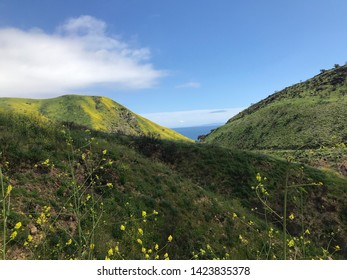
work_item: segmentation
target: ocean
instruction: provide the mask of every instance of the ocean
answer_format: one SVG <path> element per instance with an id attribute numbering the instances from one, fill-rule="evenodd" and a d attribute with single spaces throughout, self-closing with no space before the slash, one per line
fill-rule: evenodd
<path id="1" fill-rule="evenodd" d="M 193 140 L 198 140 L 198 136 L 208 134 L 211 130 L 216 128 L 222 125 L 223 124 L 213 124 L 215 125 L 210 125 L 191 127 L 172 128 L 170 128 L 181 134 Z"/>

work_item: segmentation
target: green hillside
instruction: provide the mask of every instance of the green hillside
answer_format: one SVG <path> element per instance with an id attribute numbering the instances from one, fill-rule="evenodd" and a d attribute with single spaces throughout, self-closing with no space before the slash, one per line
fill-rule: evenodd
<path id="1" fill-rule="evenodd" d="M 38 102 L 35 108 L 41 108 L 39 116 L 0 112 L 0 258 L 16 259 L 231 259 L 347 259 L 347 210 L 345 202 L 347 198 L 347 180 L 332 173 L 254 153 L 180 141 L 171 141 L 145 136 L 131 136 L 86 129 L 76 126 L 63 125 L 41 117 L 43 109 L 47 115 L 56 113 Z"/>
<path id="2" fill-rule="evenodd" d="M 347 259 L 347 177 L 346 144 L 346 84 L 347 68 L 343 66 L 327 71 L 307 81 L 285 89 L 252 106 L 206 137 L 206 143 L 195 143 L 169 129 L 161 127 L 133 113 L 108 98 L 87 96 L 65 96 L 43 100 L 0 98 L 0 259 Z M 336 169 L 340 174 L 326 169 Z M 314 166 L 327 168 L 317 170 Z"/>
<path id="3" fill-rule="evenodd" d="M 321 147 L 332 147 L 338 144 L 347 143 L 347 128 L 346 124 L 347 114 L 347 66 L 337 66 L 332 70 L 321 70 L 320 74 L 304 82 L 286 88 L 251 106 L 232 118 L 223 126 L 208 134 L 204 140 L 207 143 L 216 144 L 227 147 L 257 150 L 278 150 L 315 149 Z"/>
<path id="4" fill-rule="evenodd" d="M 158 125 L 130 111 L 126 108 L 110 99 L 105 97 L 69 95 L 59 97 L 50 99 L 34 99 L 12 98 L 0 98 L 0 111 L 21 113 L 44 117 L 49 120 L 72 123 L 93 129 L 106 132 L 127 134 L 128 135 L 157 135 L 165 139 L 192 141 L 170 129 Z"/>

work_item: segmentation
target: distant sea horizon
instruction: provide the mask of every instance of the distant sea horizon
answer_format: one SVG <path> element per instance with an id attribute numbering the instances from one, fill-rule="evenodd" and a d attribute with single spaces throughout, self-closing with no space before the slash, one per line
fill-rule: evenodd
<path id="1" fill-rule="evenodd" d="M 198 140 L 198 136 L 207 134 L 212 130 L 224 124 L 222 123 L 217 123 L 215 124 L 209 124 L 196 126 L 188 127 L 170 128 L 173 130 L 193 140 Z"/>

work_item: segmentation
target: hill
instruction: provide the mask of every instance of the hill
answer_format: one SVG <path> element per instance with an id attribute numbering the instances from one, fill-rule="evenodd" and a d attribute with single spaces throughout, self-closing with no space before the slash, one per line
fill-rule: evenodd
<path id="1" fill-rule="evenodd" d="M 150 135 L 157 136 L 166 139 L 190 141 L 189 139 L 170 129 L 158 125 L 132 112 L 123 106 L 106 97 L 71 95 L 68 95 L 50 99 L 35 99 L 13 98 L 0 98 L 0 111 L 20 113 L 38 116 L 50 120 L 59 122 L 72 123 L 96 130 L 112 133 L 120 133 L 128 135 Z"/>
<path id="2" fill-rule="evenodd" d="M 205 137 L 204 142 L 233 148 L 259 150 L 281 150 L 314 149 L 321 147 L 333 147 L 337 144 L 347 143 L 347 128 L 346 124 L 347 114 L 347 66 L 340 66 L 336 65 L 334 69 L 322 70 L 320 74 L 308 80 L 286 88 L 271 95 L 241 112 L 232 118 L 224 125 L 216 129 Z"/>
<path id="3" fill-rule="evenodd" d="M 39 115 L 0 112 L 0 210 L 0 252 L 2 258 L 15 259 L 220 259 L 347 259 L 347 218 L 346 214 L 347 182 L 345 178 L 300 164 L 295 164 L 256 153 L 235 150 L 203 144 L 164 140 L 153 137 L 109 133 L 55 122 L 42 118 L 42 108 Z"/>

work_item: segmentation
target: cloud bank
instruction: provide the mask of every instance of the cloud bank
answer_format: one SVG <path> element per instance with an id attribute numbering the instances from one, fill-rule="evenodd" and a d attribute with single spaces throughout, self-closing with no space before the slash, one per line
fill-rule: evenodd
<path id="1" fill-rule="evenodd" d="M 28 31 L 12 28 L 0 28 L 0 96 L 15 97 L 45 97 L 54 96 L 95 85 L 108 85 L 115 89 L 139 89 L 152 87 L 160 77 L 165 75 L 164 71 L 157 70 L 149 63 L 150 51 L 146 48 L 133 48 L 121 40 L 106 34 L 107 23 L 90 16 L 82 16 L 67 20 L 64 24 L 58 27 L 55 33 L 49 34 L 39 29 L 32 29 Z"/>
<path id="2" fill-rule="evenodd" d="M 226 121 L 235 115 L 240 112 L 246 108 L 228 108 L 226 109 L 221 109 L 199 110 L 186 111 L 168 112 L 151 113 L 145 114 L 140 114 L 144 117 L 161 125 L 172 128 L 187 127 L 206 125 L 218 123 L 226 123 Z"/>

